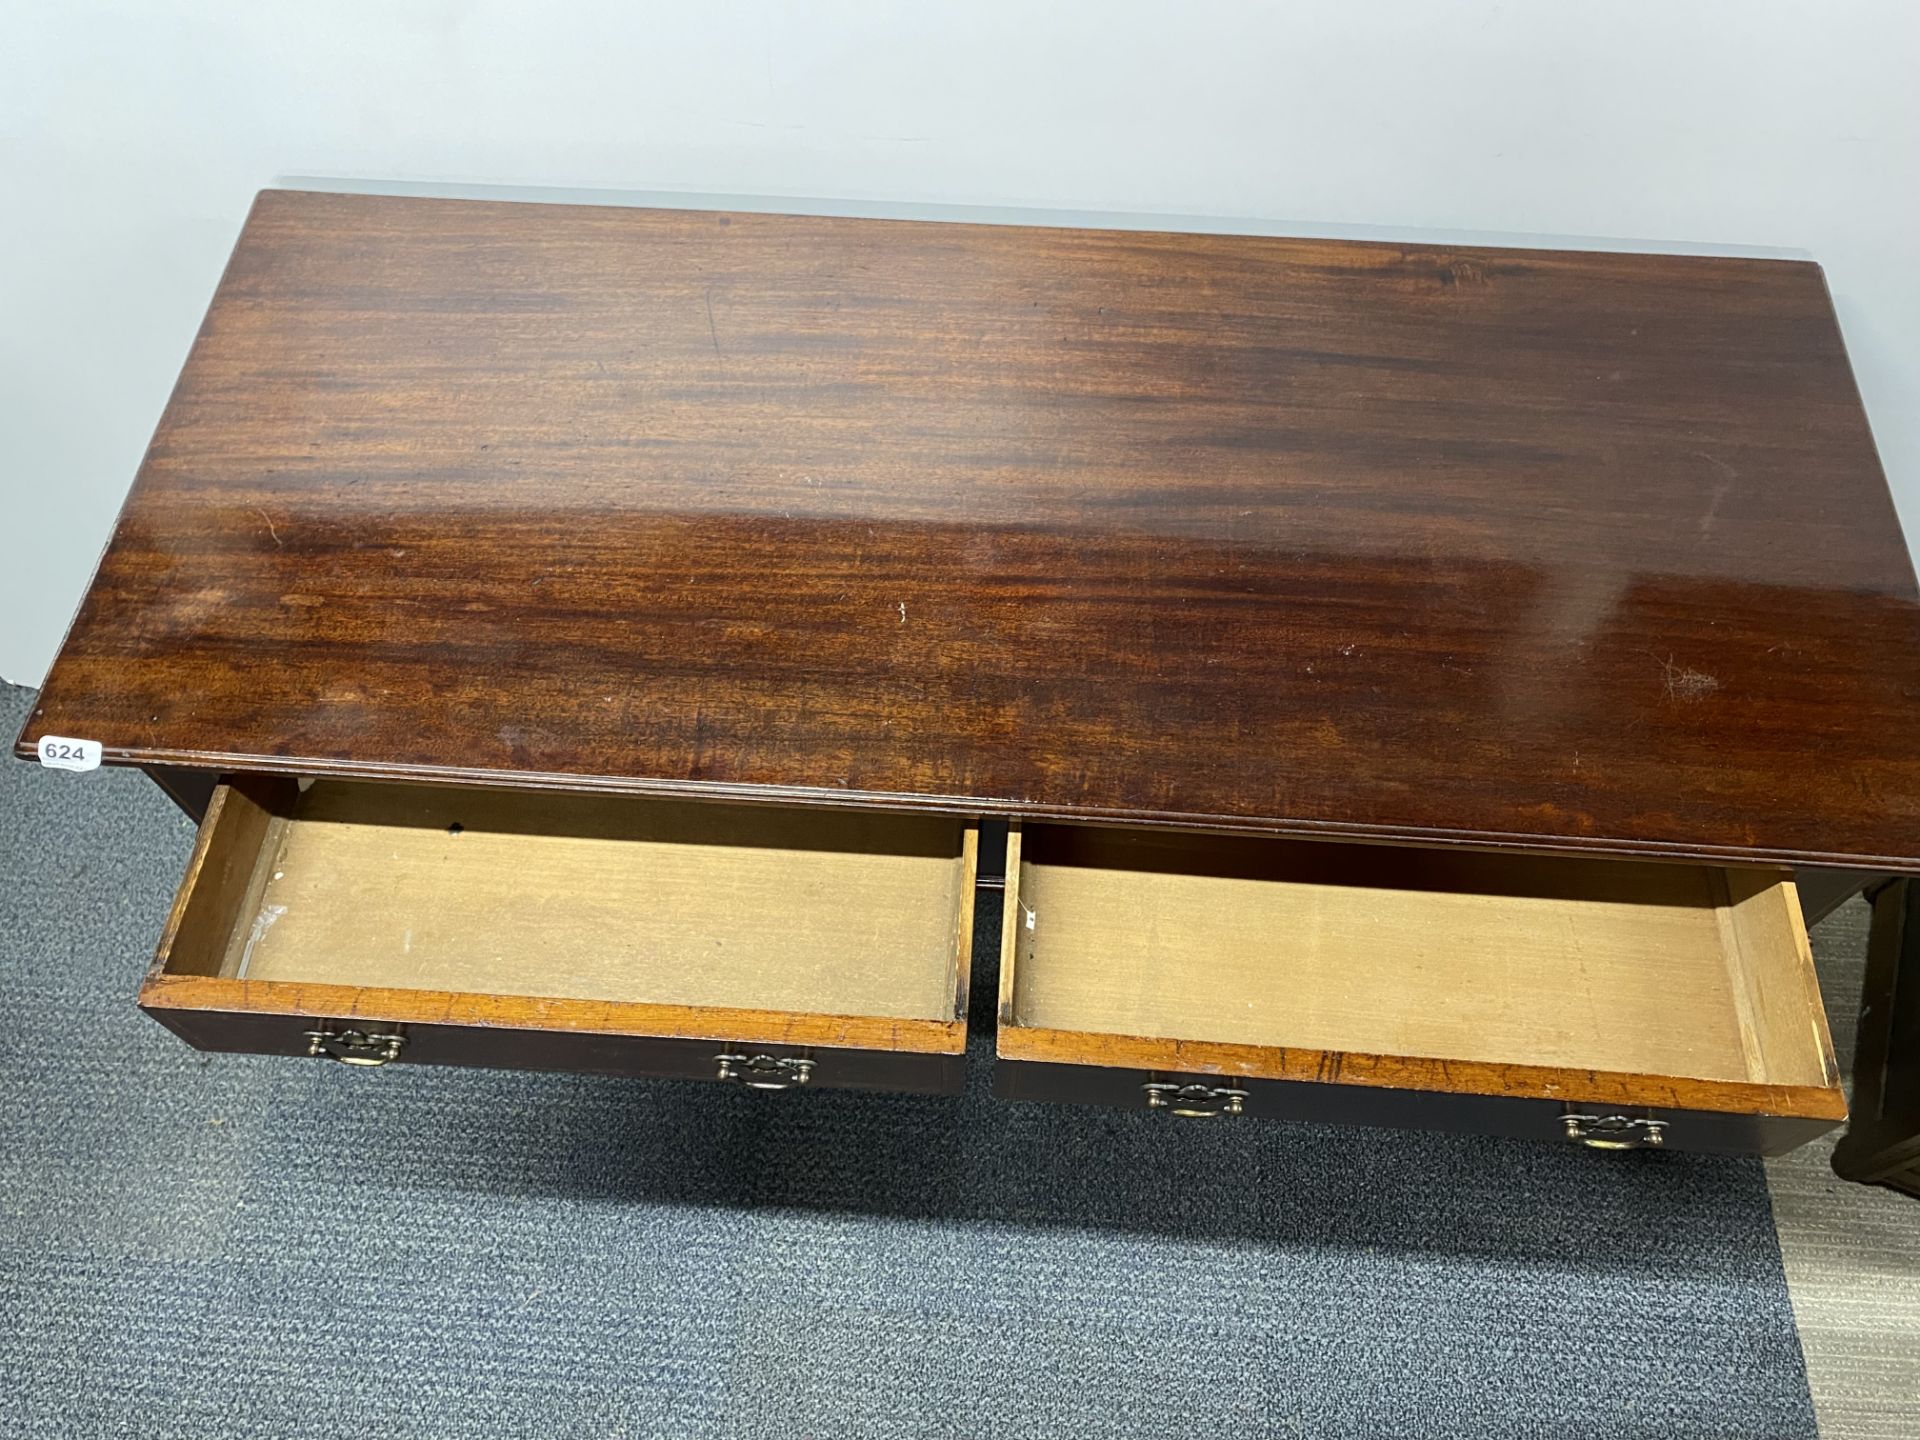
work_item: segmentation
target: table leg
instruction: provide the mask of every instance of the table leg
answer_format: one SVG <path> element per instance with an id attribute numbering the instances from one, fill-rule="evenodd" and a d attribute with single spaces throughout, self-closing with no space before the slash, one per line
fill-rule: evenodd
<path id="1" fill-rule="evenodd" d="M 1836 1147 L 1832 1167 L 1843 1179 L 1885 1185 L 1920 1196 L 1920 885 L 1903 878 L 1889 881 L 1872 892 L 1873 914 L 1854 1069 L 1854 1084 L 1849 1131 Z"/>

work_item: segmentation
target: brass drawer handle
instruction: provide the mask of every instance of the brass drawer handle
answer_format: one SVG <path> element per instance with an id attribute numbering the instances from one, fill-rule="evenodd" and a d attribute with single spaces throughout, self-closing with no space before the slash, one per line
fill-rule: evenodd
<path id="1" fill-rule="evenodd" d="M 1666 1122 L 1646 1117 L 1636 1117 L 1620 1114 L 1600 1115 L 1569 1110 L 1561 1117 L 1565 1139 L 1589 1148 L 1605 1150 L 1626 1150 L 1662 1147 Z"/>
<path id="2" fill-rule="evenodd" d="M 1199 1118 L 1223 1115 L 1238 1116 L 1244 1114 L 1249 1091 L 1229 1086 L 1214 1086 L 1198 1082 L 1149 1081 L 1143 1085 L 1147 1109 L 1166 1111 L 1177 1116 Z"/>
<path id="3" fill-rule="evenodd" d="M 405 1036 L 398 1032 L 372 1032 L 355 1029 L 333 1030 L 320 1028 L 303 1032 L 309 1043 L 307 1052 L 309 1056 L 330 1058 L 345 1064 L 362 1067 L 377 1067 L 396 1060 L 405 1043 Z"/>
<path id="4" fill-rule="evenodd" d="M 785 1090 L 807 1085 L 816 1065 L 811 1058 L 779 1057 L 762 1053 L 727 1052 L 716 1056 L 718 1079 L 758 1090 Z"/>

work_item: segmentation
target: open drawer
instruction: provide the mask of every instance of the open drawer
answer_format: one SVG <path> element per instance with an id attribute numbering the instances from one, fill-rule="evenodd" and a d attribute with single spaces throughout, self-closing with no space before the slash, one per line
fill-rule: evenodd
<path id="1" fill-rule="evenodd" d="M 328 782 L 255 782 L 217 788 L 139 1003 L 200 1049 L 329 1056 L 363 1065 L 399 1061 L 722 1079 L 767 1089 L 801 1085 L 942 1091 L 961 1085 L 977 833 L 959 820 L 546 794 Z"/>
<path id="2" fill-rule="evenodd" d="M 1777 1154 L 1843 1121 L 1846 1111 L 1794 886 L 1777 872 L 1039 826 L 1010 836 L 995 1088 L 1004 1097 L 1144 1106 L 1178 1114 L 1251 1114 L 1555 1137 L 1614 1149 L 1648 1145 Z"/>

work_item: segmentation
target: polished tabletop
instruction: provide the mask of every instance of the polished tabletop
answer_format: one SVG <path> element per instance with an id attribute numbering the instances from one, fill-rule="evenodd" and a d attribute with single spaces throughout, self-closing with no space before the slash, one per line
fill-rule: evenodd
<path id="1" fill-rule="evenodd" d="M 605 789 L 1689 857 L 1920 867 L 1920 601 L 1821 271 L 1795 263 L 267 192 L 256 203 L 97 574 L 25 731 L 100 740 L 110 762 Z"/>

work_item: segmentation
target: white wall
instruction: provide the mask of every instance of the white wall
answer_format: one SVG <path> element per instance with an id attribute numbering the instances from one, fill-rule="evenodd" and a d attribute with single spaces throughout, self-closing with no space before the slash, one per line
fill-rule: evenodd
<path id="1" fill-rule="evenodd" d="M 953 204 L 1186 217 L 1274 232 L 1792 250 L 1824 262 L 1909 534 L 1920 528 L 1920 83 L 1920 7 L 1909 0 L 1301 0 L 1264 6 L 1252 0 L 968 0 L 963 5 L 605 0 L 121 0 L 13 0 L 0 20 L 0 506 L 0 676 L 37 684 L 86 582 L 254 190 L 286 177 L 317 176 L 731 196 L 840 197 L 839 210 L 932 213 Z"/>

